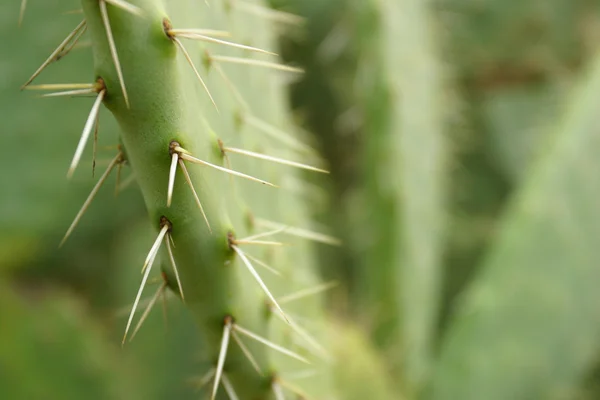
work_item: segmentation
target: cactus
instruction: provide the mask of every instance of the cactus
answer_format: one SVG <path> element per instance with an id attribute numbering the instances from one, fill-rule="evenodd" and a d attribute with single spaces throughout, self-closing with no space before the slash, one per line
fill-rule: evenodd
<path id="1" fill-rule="evenodd" d="M 312 129 L 318 130 L 321 147 L 332 165 L 333 185 L 330 215 L 348 247 L 338 254 L 345 284 L 339 291 L 344 291 L 353 317 L 365 322 L 372 339 L 384 353 L 398 385 L 405 394 L 416 393 L 424 386 L 433 362 L 433 345 L 436 334 L 445 205 L 446 142 L 444 122 L 448 113 L 439 106 L 446 96 L 446 83 L 438 49 L 435 24 L 424 3 L 406 0 L 396 2 L 349 0 L 332 7 L 332 2 L 297 2 L 304 15 L 311 16 L 310 40 L 296 45 L 303 47 L 307 65 L 317 65 L 319 73 L 310 75 L 297 90 L 299 99 L 307 109 Z M 320 97 L 333 99 L 327 109 L 300 95 L 310 84 L 326 88 Z M 332 261 L 324 263 L 326 274 L 331 274 Z M 418 37 L 420 41 L 400 41 L 404 37 Z M 312 46 L 318 50 L 310 52 L 305 49 Z"/>
<path id="2" fill-rule="evenodd" d="M 319 297 L 332 283 L 322 283 L 312 274 L 311 240 L 336 245 L 335 238 L 307 229 L 306 212 L 294 185 L 294 168 L 326 174 L 312 148 L 296 137 L 285 116 L 285 104 L 279 79 L 301 70 L 278 63 L 269 49 L 275 47 L 269 19 L 281 22 L 282 13 L 272 14 L 258 2 L 225 2 L 207 7 L 203 4 L 171 4 L 158 0 L 82 0 L 84 18 L 22 87 L 31 90 L 56 90 L 47 97 L 94 96 L 94 101 L 66 176 L 73 177 L 88 143 L 93 135 L 95 156 L 99 114 L 103 104 L 113 114 L 121 130 L 118 148 L 59 244 L 66 246 L 89 207 L 112 173 L 116 171 L 118 191 L 122 167 L 130 165 L 139 186 L 156 236 L 143 264 L 141 282 L 127 320 L 123 342 L 134 339 L 159 297 L 169 290 L 176 294 L 192 313 L 199 327 L 205 368 L 199 381 L 210 398 L 284 398 L 291 395 L 304 399 L 337 397 L 336 383 L 349 390 L 343 367 L 332 374 L 332 361 L 352 355 L 374 361 L 377 357 L 354 330 L 326 319 Z M 90 36 L 94 58 L 93 82 L 32 85 L 47 66 L 66 56 L 86 31 Z M 365 387 L 393 399 L 384 375 L 376 373 Z M 161 261 L 158 291 L 142 300 L 153 269 Z M 330 334 L 357 344 L 351 348 L 327 345 Z M 147 306 L 135 325 L 135 314 L 143 302 Z M 369 366 L 357 365 L 350 372 L 356 374 Z M 296 382 L 308 371 L 312 379 Z M 287 15 L 283 22 L 298 21 Z M 258 104 L 245 100 L 260 98 Z M 285 243 L 274 237 L 282 234 Z"/>
<path id="3" fill-rule="evenodd" d="M 597 365 L 600 320 L 597 308 L 598 292 L 595 283 L 600 277 L 598 244 L 600 235 L 596 200 L 599 192 L 597 158 L 600 143 L 596 124 L 598 95 L 600 84 L 600 59 L 597 55 L 571 95 L 572 100 L 536 163 L 524 178 L 525 183 L 512 200 L 498 237 L 483 263 L 482 270 L 461 299 L 460 306 L 444 340 L 434 380 L 432 398 L 490 399 L 575 398 L 584 379 Z"/>
<path id="4" fill-rule="evenodd" d="M 123 341 L 137 333 L 132 320 L 155 264 L 161 260 L 163 282 L 149 304 L 167 288 L 177 293 L 197 320 L 204 346 L 207 376 L 213 378 L 209 390 L 212 399 L 224 389 L 233 398 L 282 398 L 284 391 L 308 398 L 332 396 L 325 346 L 296 321 L 298 311 L 319 326 L 324 322 L 318 294 L 330 285 L 320 285 L 310 271 L 310 249 L 306 239 L 331 240 L 306 229 L 303 206 L 285 186 L 295 167 L 320 172 L 325 170 L 295 161 L 304 157 L 315 160 L 310 149 L 285 129 L 285 105 L 277 75 L 300 72 L 275 61 L 269 51 L 275 44 L 267 22 L 254 14 L 263 7 L 259 3 L 227 2 L 209 5 L 155 0 L 82 0 L 84 19 L 24 86 L 28 89 L 57 89 L 48 96 L 94 96 L 95 99 L 67 175 L 73 176 L 86 146 L 96 127 L 101 104 L 110 110 L 121 128 L 119 148 L 68 230 L 62 245 L 71 235 L 109 174 L 126 164 L 132 167 L 157 236 L 143 266 L 141 283 L 128 320 Z M 87 84 L 30 85 L 46 65 L 65 55 L 84 29 L 90 34 L 94 59 L 93 80 Z M 316 373 L 307 389 L 285 377 L 304 367 L 307 362 Z M 247 104 L 248 92 L 261 92 L 260 103 Z M 255 268 L 275 266 L 278 277 L 271 278 L 268 271 Z M 285 235 L 285 243 L 274 239 L 273 235 Z M 253 53 L 267 53 L 263 58 Z"/>

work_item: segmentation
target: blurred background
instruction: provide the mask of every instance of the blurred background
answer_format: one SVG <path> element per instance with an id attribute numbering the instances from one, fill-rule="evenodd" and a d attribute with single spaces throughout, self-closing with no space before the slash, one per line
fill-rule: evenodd
<path id="1" fill-rule="evenodd" d="M 357 322 L 386 356 L 390 374 L 400 381 L 398 398 L 481 399 L 600 399 L 600 196 L 600 131 L 595 116 L 600 114 L 600 88 L 596 60 L 600 38 L 600 1 L 590 0 L 433 0 L 413 7 L 415 0 L 272 0 L 273 7 L 307 18 L 303 27 L 279 27 L 284 61 L 304 67 L 307 73 L 290 87 L 290 103 L 295 121 L 312 136 L 332 172 L 328 178 L 306 182 L 314 219 L 344 241 L 344 247 L 317 247 L 323 279 L 342 282 L 328 300 L 333 313 Z M 194 323 L 178 302 L 166 302 L 167 325 L 160 312 L 153 313 L 132 346 L 119 347 L 132 290 L 138 285 L 138 267 L 152 239 L 141 196 L 134 183 L 115 197 L 112 190 L 102 190 L 66 246 L 58 250 L 60 240 L 95 182 L 83 167 L 70 183 L 64 177 L 91 103 L 64 98 L 44 100 L 18 89 L 80 19 L 77 1 L 30 1 L 22 26 L 17 28 L 20 0 L 0 2 L 0 107 L 3 154 L 0 175 L 0 396 L 7 399 L 197 399 L 191 380 L 200 369 Z M 44 72 L 43 82 L 86 82 L 92 63 L 90 51 L 84 46 Z M 106 167 L 118 138 L 118 128 L 106 110 L 102 110 L 97 167 Z M 412 337 L 416 342 L 398 344 L 397 336 Z M 90 153 L 82 162 L 91 164 Z"/>

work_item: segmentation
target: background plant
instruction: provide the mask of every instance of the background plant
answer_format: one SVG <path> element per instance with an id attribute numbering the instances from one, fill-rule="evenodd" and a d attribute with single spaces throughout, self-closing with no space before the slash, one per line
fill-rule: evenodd
<path id="1" fill-rule="evenodd" d="M 292 101 L 301 124 L 314 135 L 314 141 L 331 170 L 331 178 L 307 177 L 324 189 L 305 192 L 315 219 L 329 225 L 345 246 L 318 248 L 323 281 L 339 281 L 328 302 L 338 319 L 356 321 L 388 361 L 371 369 L 377 377 L 387 374 L 396 382 L 395 397 L 448 399 L 463 398 L 596 398 L 597 323 L 597 208 L 595 204 L 597 68 L 594 62 L 598 12 L 596 2 L 440 1 L 426 7 L 418 2 L 339 1 L 277 2 L 276 6 L 308 18 L 304 29 L 278 27 L 284 36 L 285 59 L 304 66 L 307 74 L 292 86 Z M 195 326 L 179 304 L 169 303 L 169 328 L 165 335 L 159 311 L 154 313 L 131 346 L 118 350 L 124 319 L 114 319 L 115 311 L 130 301 L 139 278 L 134 271 L 152 239 L 137 190 L 124 190 L 116 201 L 108 189 L 98 197 L 67 248 L 55 250 L 66 225 L 89 190 L 90 181 L 82 175 L 68 185 L 62 177 L 88 105 L 61 99 L 49 103 L 16 92 L 30 72 L 64 36 L 66 20 L 75 25 L 77 16 L 60 14 L 79 6 L 30 3 L 22 28 L 16 31 L 19 4 L 3 4 L 4 35 L 20 34 L 5 44 L 2 106 L 6 132 L 2 204 L 2 302 L 2 386 L 27 399 L 27 381 L 76 399 L 84 389 L 87 397 L 137 397 L 196 396 L 184 380 L 200 371 L 200 363 L 189 354 L 202 353 Z M 44 72 L 45 82 L 89 80 L 90 57 L 84 48 L 70 53 L 68 67 L 58 64 Z M 37 343 L 50 350 L 51 365 L 38 364 L 28 345 L 10 347 L 8 343 Z M 101 145 L 114 145 L 118 128 L 103 115 Z M 95 387 L 66 362 L 90 363 Z M 339 370 L 351 383 L 365 374 Z M 60 371 L 64 379 L 41 380 L 50 371 Z M 373 353 L 367 358 L 372 366 L 380 356 Z M 405 103 L 400 94 L 412 93 Z"/>

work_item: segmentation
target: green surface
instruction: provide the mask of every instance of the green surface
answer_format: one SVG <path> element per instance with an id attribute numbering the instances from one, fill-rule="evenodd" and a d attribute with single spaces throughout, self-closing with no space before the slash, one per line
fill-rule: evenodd
<path id="1" fill-rule="evenodd" d="M 98 18 L 75 51 L 45 70 L 35 83 L 91 82 L 98 72 L 108 77 L 109 97 L 101 111 L 96 176 L 92 177 L 92 146 L 90 140 L 73 180 L 64 179 L 93 98 L 44 99 L 19 87 L 82 18 L 77 1 L 47 2 L 28 0 L 21 28 L 17 27 L 20 0 L 0 4 L 0 109 L 4 155 L 0 164 L 0 360 L 0 397 L 13 399 L 146 398 L 210 398 L 211 384 L 199 391 L 192 385 L 216 362 L 224 312 L 233 312 L 249 328 L 311 359 L 313 365 L 303 365 L 245 339 L 263 368 L 307 392 L 306 399 L 470 399 L 593 400 L 599 397 L 598 301 L 597 154 L 599 4 L 598 0 L 504 1 L 441 0 L 432 2 L 371 0 L 271 0 L 273 7 L 303 16 L 303 21 L 251 7 L 259 1 L 209 0 L 130 0 L 137 5 L 159 5 L 142 19 L 108 6 L 132 106 L 125 109 Z M 247 247 L 248 253 L 279 269 L 281 277 L 257 269 L 277 298 L 331 281 L 338 284 L 323 294 L 284 304 L 285 311 L 324 346 L 330 359 L 266 310 L 264 294 L 237 258 L 223 269 L 226 230 L 233 227 L 238 238 L 270 229 L 261 219 L 332 234 L 342 240 L 340 246 L 319 245 L 282 231 L 271 238 L 287 242 L 285 247 Z M 189 297 L 186 308 L 173 290 L 168 293 L 166 326 L 159 302 L 131 344 L 119 346 L 132 302 L 140 282 L 140 269 L 157 232 L 157 217 L 166 214 L 182 228 L 174 230 L 175 252 Z M 216 234 L 210 236 L 180 172 L 177 176 L 173 207 L 165 208 L 169 156 L 164 143 L 175 137 L 202 159 L 226 166 L 216 148 L 216 137 L 232 146 L 327 167 L 332 174 L 319 175 L 230 154 L 231 168 L 281 185 L 274 189 L 187 164 Z M 229 40 L 281 52 L 284 61 L 307 70 L 298 76 L 233 64 L 221 65 L 244 99 L 240 101 L 213 66 L 206 66 L 203 51 L 266 60 L 278 58 L 183 39 L 220 109 L 218 114 L 186 62 L 157 26 L 164 14 L 178 27 L 229 29 Z M 111 176 L 65 246 L 57 248 L 63 234 L 122 140 L 131 159 L 121 178 L 140 171 L 139 181 L 114 198 L 115 175 Z M 226 364 L 240 398 L 277 398 L 232 341 Z M 249 114 L 296 138 L 279 140 L 249 123 Z M 166 271 L 173 289 L 174 276 L 163 251 L 150 279 Z M 85 0 L 87 14 L 97 13 L 97 1 Z M 148 285 L 141 299 L 147 301 L 157 286 Z M 299 150 L 296 141 L 310 144 L 316 151 Z M 229 398 L 221 386 L 217 400 Z M 298 397 L 288 387 L 284 399 Z"/>

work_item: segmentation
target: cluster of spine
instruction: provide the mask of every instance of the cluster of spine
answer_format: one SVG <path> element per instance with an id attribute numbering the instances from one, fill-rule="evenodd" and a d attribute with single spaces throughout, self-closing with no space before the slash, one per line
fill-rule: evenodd
<path id="1" fill-rule="evenodd" d="M 324 319 L 319 294 L 333 285 L 319 283 L 311 271 L 310 240 L 336 244 L 335 239 L 308 229 L 303 202 L 297 196 L 299 178 L 294 172 L 297 168 L 325 174 L 311 148 L 285 129 L 285 96 L 281 88 L 287 75 L 302 71 L 279 63 L 270 50 L 275 44 L 269 28 L 270 24 L 298 24 L 298 18 L 270 10 L 257 2 L 241 1 L 192 1 L 134 0 L 81 0 L 84 18 L 23 87 L 30 89 L 57 89 L 47 96 L 96 96 L 67 175 L 73 176 L 91 136 L 98 137 L 98 115 L 102 105 L 109 109 L 121 127 L 119 148 L 66 234 L 67 239 L 111 172 L 129 164 L 142 193 L 157 236 L 143 265 L 141 283 L 129 317 L 123 342 L 134 337 L 158 297 L 169 289 L 178 294 L 199 323 L 207 368 L 200 381 L 211 398 L 227 395 L 232 399 L 334 398 L 329 371 L 332 357 L 325 345 Z M 47 65 L 65 56 L 87 30 L 91 39 L 95 68 L 92 83 L 30 85 Z M 162 282 L 154 296 L 144 299 L 145 288 L 160 259 Z M 135 327 L 135 312 L 143 302 L 148 305 Z"/>

